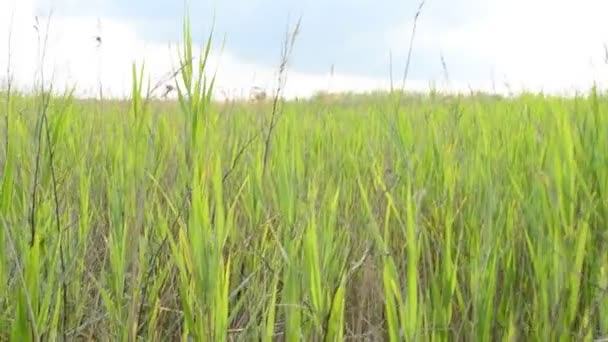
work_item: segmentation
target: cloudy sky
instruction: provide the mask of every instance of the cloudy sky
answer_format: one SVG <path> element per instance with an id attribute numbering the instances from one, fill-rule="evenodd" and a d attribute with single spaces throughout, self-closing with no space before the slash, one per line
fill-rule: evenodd
<path id="1" fill-rule="evenodd" d="M 213 71 L 217 66 L 218 94 L 247 94 L 252 86 L 272 88 L 279 62 L 281 45 L 287 26 L 302 17 L 302 26 L 295 45 L 289 71 L 286 91 L 288 96 L 307 96 L 318 90 L 341 91 L 365 91 L 389 86 L 391 54 L 395 79 L 400 79 L 405 60 L 413 22 L 419 0 L 190 0 L 189 9 L 195 41 L 202 45 L 214 23 L 215 36 L 212 60 Z M 523 89 L 561 92 L 575 89 L 586 90 L 593 82 L 608 83 L 608 68 L 604 44 L 608 44 L 608 25 L 605 21 L 608 0 L 427 0 L 418 23 L 407 87 L 420 90 L 436 87 L 455 90 L 477 89 L 502 91 Z M 144 61 L 152 79 L 158 79 L 176 65 L 176 48 L 180 42 L 184 2 L 172 0 L 0 0 L 0 85 L 6 78 L 10 33 L 11 68 L 17 86 L 26 89 L 32 85 L 38 65 L 38 43 L 33 25 L 37 16 L 40 29 L 44 34 L 51 11 L 44 68 L 46 79 L 52 79 L 57 86 L 76 85 L 82 95 L 93 95 L 101 82 L 106 95 L 120 96 L 130 89 L 130 63 Z M 102 45 L 98 46 L 95 36 L 102 36 Z M 443 72 L 442 57 L 448 73 Z"/>

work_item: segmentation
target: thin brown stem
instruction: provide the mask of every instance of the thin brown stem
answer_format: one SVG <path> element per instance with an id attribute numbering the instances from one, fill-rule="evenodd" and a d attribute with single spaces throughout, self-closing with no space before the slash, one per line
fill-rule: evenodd
<path id="1" fill-rule="evenodd" d="M 286 73 L 288 62 L 294 46 L 296 37 L 299 33 L 301 22 L 301 17 L 300 17 L 292 33 L 287 32 L 282 50 L 277 82 L 277 87 L 273 99 L 271 119 L 270 122 L 265 139 L 265 143 L 263 159 L 263 173 L 267 172 L 266 171 L 268 160 L 270 153 L 272 134 L 279 118 L 281 110 L 279 107 L 280 98 L 286 82 Z"/>

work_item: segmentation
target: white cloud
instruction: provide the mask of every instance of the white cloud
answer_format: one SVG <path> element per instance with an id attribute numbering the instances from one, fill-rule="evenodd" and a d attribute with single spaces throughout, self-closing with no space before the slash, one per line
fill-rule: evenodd
<path id="1" fill-rule="evenodd" d="M 608 12 L 608 2 L 601 0 L 580 0 L 576 2 L 561 0 L 516 0 L 508 2 L 494 0 L 483 4 L 484 10 L 456 26 L 442 25 L 433 20 L 433 8 L 421 14 L 414 50 L 420 49 L 437 55 L 432 61 L 421 61 L 434 65 L 422 80 L 408 81 L 408 87 L 419 90 L 428 89 L 428 82 L 435 82 L 439 87 L 462 91 L 471 87 L 476 89 L 505 91 L 503 81 L 507 80 L 515 90 L 523 88 L 548 91 L 585 90 L 595 81 L 608 85 L 608 69 L 604 61 L 604 42 L 608 43 L 608 25 L 604 24 L 602 15 Z M 49 37 L 44 69 L 47 80 L 52 76 L 55 87 L 61 89 L 69 85 L 75 85 L 79 96 L 95 96 L 98 92 L 99 83 L 103 85 L 105 96 L 128 96 L 131 86 L 131 63 L 144 61 L 153 81 L 160 79 L 177 64 L 175 45 L 147 42 L 132 22 L 110 18 L 70 15 L 59 10 L 51 19 Z M 12 27 L 11 68 L 18 88 L 27 89 L 33 87 L 37 64 L 37 37 L 32 25 L 40 7 L 48 7 L 47 0 L 3 0 L 0 5 L 0 80 L 4 80 L 8 57 L 8 34 Z M 262 86 L 272 93 L 276 76 L 276 68 L 247 63 L 226 51 L 221 55 L 213 53 L 210 66 L 213 71 L 218 66 L 217 95 L 247 95 L 252 86 Z M 329 74 L 313 74 L 298 72 L 297 65 L 290 67 L 285 95 L 289 97 L 310 95 L 319 90 L 342 91 L 365 91 L 388 87 L 388 77 L 379 79 L 362 77 L 336 72 L 331 79 Z M 395 52 L 405 53 L 411 28 L 411 21 L 387 33 L 387 44 Z M 449 85 L 441 82 L 442 74 L 439 56 L 442 52 L 446 58 L 451 76 Z M 434 10 L 449 10 L 449 6 L 437 2 Z M 421 68 L 420 61 L 415 59 L 411 69 Z M 103 43 L 98 47 L 95 38 L 100 33 Z M 45 28 L 46 18 L 40 16 L 40 27 Z M 61 0 L 60 5 L 69 4 L 72 0 Z M 399 80 L 399 70 L 395 69 L 395 81 Z M 95 0 L 98 5 L 104 0 Z M 470 0 L 469 4 L 481 1 Z"/>
<path id="2" fill-rule="evenodd" d="M 140 65 L 144 62 L 153 84 L 160 80 L 178 64 L 176 45 L 145 42 L 133 24 L 121 20 L 83 16 L 69 16 L 56 12 L 50 19 L 49 32 L 44 66 L 45 80 L 52 81 L 55 89 L 62 90 L 75 85 L 76 95 L 86 97 L 98 96 L 100 83 L 105 96 L 128 96 L 131 88 L 131 68 L 134 61 Z M 4 33 L 0 39 L 1 52 L 8 46 L 8 32 L 12 30 L 11 67 L 17 89 L 32 89 L 36 73 L 38 44 L 34 27 L 37 5 L 36 0 L 13 0 L 12 3 L 0 5 L 0 32 Z M 276 68 L 265 67 L 241 61 L 228 52 L 211 54 L 208 70 L 212 72 L 217 69 L 217 96 L 247 96 L 252 86 L 265 87 L 270 94 L 273 90 L 276 79 Z M 288 97 L 307 96 L 319 90 L 348 91 L 365 91 L 387 86 L 382 80 L 337 74 L 330 79 L 328 75 L 303 74 L 290 69 L 284 95 Z M 0 79 L 7 78 L 1 72 L 6 70 L 8 53 L 0 56 Z M 48 17 L 39 16 L 40 26 L 44 34 Z M 14 9 L 13 26 L 8 25 Z M 100 46 L 96 39 L 99 34 L 102 40 Z"/>
<path id="3" fill-rule="evenodd" d="M 472 17 L 466 24 L 451 28 L 438 26 L 433 17 L 433 9 L 421 14 L 414 48 L 437 54 L 436 71 L 440 73 L 439 54 L 444 53 L 447 58 L 457 58 L 470 74 L 486 74 L 485 81 L 461 79 L 457 81 L 475 84 L 488 88 L 493 72 L 497 82 L 507 80 L 514 89 L 543 90 L 549 92 L 566 92 L 570 90 L 587 90 L 595 81 L 602 85 L 608 84 L 608 69 L 604 61 L 605 53 L 603 44 L 608 42 L 608 27 L 605 23 L 605 15 L 608 11 L 608 2 L 601 0 L 581 0 L 577 1 L 559 0 L 521 0 L 505 1 L 492 0 L 484 2 L 485 10 L 477 17 Z M 409 39 L 412 22 L 407 22 L 387 34 L 387 44 L 404 52 L 404 38 Z M 449 5 L 437 3 L 436 10 L 448 10 Z"/>

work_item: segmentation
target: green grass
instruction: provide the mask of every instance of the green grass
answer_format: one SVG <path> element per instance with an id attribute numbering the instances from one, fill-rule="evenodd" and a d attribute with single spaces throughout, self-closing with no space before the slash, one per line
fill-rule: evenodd
<path id="1" fill-rule="evenodd" d="M 396 110 L 394 97 L 384 94 L 285 103 L 273 135 L 267 168 L 263 166 L 264 134 L 271 115 L 271 103 L 221 105 L 209 100 L 212 79 L 192 77 L 205 67 L 202 57 L 181 72 L 180 102 L 172 103 L 149 102 L 138 95 L 147 88 L 140 80 L 145 70 L 134 67 L 134 97 L 128 101 L 78 101 L 69 96 L 50 98 L 45 126 L 38 96 L 11 95 L 8 122 L 0 130 L 10 143 L 0 153 L 0 249 L 0 340 L 178 340 L 347 340 L 591 340 L 608 335 L 608 96 L 595 93 L 570 99 L 528 94 L 510 100 L 477 96 L 408 96 Z M 195 52 L 185 49 L 181 61 L 189 61 Z M 186 21 L 184 41 L 191 47 Z M 41 167 L 36 180 L 36 159 Z"/>

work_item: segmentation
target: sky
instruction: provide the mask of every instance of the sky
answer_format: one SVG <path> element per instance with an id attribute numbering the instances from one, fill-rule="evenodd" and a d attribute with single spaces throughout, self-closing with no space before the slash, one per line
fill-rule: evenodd
<path id="1" fill-rule="evenodd" d="M 105 96 L 126 96 L 130 92 L 132 63 L 144 63 L 152 84 L 160 80 L 178 64 L 177 49 L 181 44 L 183 16 L 187 7 L 192 24 L 192 32 L 196 45 L 202 46 L 213 29 L 212 50 L 208 72 L 216 72 L 218 97 L 247 96 L 253 86 L 273 91 L 286 30 L 301 19 L 301 26 L 288 67 L 285 96 L 310 96 L 318 91 L 366 91 L 389 88 L 391 77 L 400 86 L 419 0 L 201 0 L 188 2 L 171 0 L 0 0 L 0 88 L 6 84 L 9 61 L 13 84 L 20 89 L 31 89 L 44 70 L 44 80 L 58 89 L 74 86 L 79 96 L 96 96 L 101 85 Z M 538 91 L 557 93 L 588 90 L 595 82 L 602 86 L 608 83 L 608 64 L 607 58 L 608 26 L 605 22 L 608 0 L 427 0 L 418 19 L 406 88 L 421 91 L 433 88 L 448 91 L 479 90 L 501 92 Z M 38 17 L 38 32 L 48 33 L 46 48 L 41 50 L 35 27 Z M 102 45 L 95 40 L 96 36 L 102 37 Z"/>

